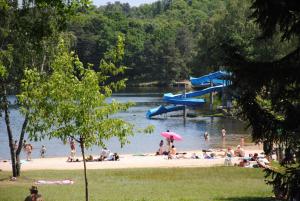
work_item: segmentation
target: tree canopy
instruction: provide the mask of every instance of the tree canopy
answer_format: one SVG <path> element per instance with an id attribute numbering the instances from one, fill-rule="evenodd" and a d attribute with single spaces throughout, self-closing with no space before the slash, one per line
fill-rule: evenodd
<path id="1" fill-rule="evenodd" d="M 300 79 L 300 48 L 299 15 L 300 5 L 298 1 L 268 1 L 254 0 L 252 6 L 253 11 L 252 16 L 258 24 L 262 31 L 260 36 L 256 38 L 256 41 L 263 42 L 266 40 L 275 41 L 280 45 L 284 45 L 292 42 L 292 46 L 284 53 L 278 57 L 270 58 L 263 60 L 256 58 L 252 58 L 243 52 L 244 47 L 241 46 L 233 40 L 229 43 L 224 42 L 223 47 L 227 53 L 226 60 L 233 74 L 232 78 L 237 100 L 242 110 L 241 115 L 244 119 L 248 121 L 252 129 L 252 136 L 255 141 L 264 143 L 264 150 L 266 154 L 270 154 L 275 146 L 280 150 L 285 149 L 284 159 L 280 163 L 287 168 L 283 171 L 275 170 L 267 170 L 268 175 L 273 175 L 273 180 L 269 181 L 274 187 L 274 191 L 278 197 L 292 200 L 300 198 L 299 189 L 300 178 L 299 174 L 300 162 Z M 296 157 L 296 162 L 294 159 L 294 154 Z"/>

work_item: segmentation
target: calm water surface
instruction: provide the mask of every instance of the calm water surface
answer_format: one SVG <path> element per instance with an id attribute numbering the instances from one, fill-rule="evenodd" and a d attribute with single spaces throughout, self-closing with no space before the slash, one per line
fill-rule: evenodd
<path id="1" fill-rule="evenodd" d="M 141 134 L 137 133 L 134 137 L 129 137 L 130 143 L 121 148 L 117 139 L 113 138 L 107 141 L 107 147 L 114 152 L 123 153 L 134 153 L 134 154 L 155 152 L 161 139 L 160 133 L 168 129 L 182 135 L 183 140 L 175 143 L 178 151 L 195 150 L 213 148 L 222 148 L 231 145 L 235 146 L 239 143 L 241 136 L 245 137 L 246 141 L 250 141 L 250 136 L 249 131 L 245 130 L 245 124 L 237 120 L 219 117 L 205 117 L 189 118 L 184 122 L 183 117 L 173 117 L 162 115 L 150 120 L 145 117 L 147 110 L 162 104 L 162 97 L 163 93 L 170 92 L 170 89 L 143 88 L 127 89 L 126 91 L 114 94 L 112 98 L 122 102 L 126 102 L 130 101 L 136 103 L 135 107 L 131 107 L 128 111 L 119 113 L 116 116 L 136 125 L 137 128 L 144 128 L 151 124 L 155 126 L 155 131 L 151 134 Z M 39 152 L 42 145 L 47 147 L 46 157 L 63 156 L 69 155 L 69 144 L 65 145 L 60 141 L 56 139 L 50 140 L 44 140 L 40 142 L 31 142 L 34 148 L 33 157 L 39 157 Z M 9 159 L 8 139 L 3 117 L 0 117 L 0 159 Z M 11 124 L 14 134 L 19 135 L 23 121 L 23 117 L 16 108 L 11 108 Z M 88 154 L 98 154 L 102 148 L 95 146 L 88 150 Z M 222 127 L 226 128 L 227 132 L 225 140 L 220 135 Z M 210 135 L 210 139 L 205 142 L 203 134 L 206 130 Z M 13 96 L 9 99 L 13 102 Z"/>

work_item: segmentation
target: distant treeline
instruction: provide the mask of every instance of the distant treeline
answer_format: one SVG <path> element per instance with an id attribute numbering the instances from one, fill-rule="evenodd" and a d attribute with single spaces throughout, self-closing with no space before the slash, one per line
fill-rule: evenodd
<path id="1" fill-rule="evenodd" d="M 127 3 L 118 2 L 99 7 L 94 7 L 89 10 L 80 10 L 67 27 L 75 36 L 75 49 L 81 60 L 86 63 L 92 63 L 97 69 L 101 58 L 105 57 L 105 53 L 116 45 L 117 35 L 121 33 L 125 35 L 125 57 L 123 65 L 128 66 L 127 75 L 129 82 L 148 82 L 157 81 L 162 84 L 167 84 L 173 81 L 187 79 L 191 76 L 198 76 L 225 67 L 224 59 L 225 55 L 221 45 L 225 43 L 234 43 L 242 49 L 242 54 L 251 59 L 266 61 L 278 58 L 290 49 L 293 43 L 280 43 L 272 41 L 259 41 L 258 38 L 260 33 L 259 29 L 250 16 L 252 12 L 250 8 L 251 0 L 162 0 L 151 4 L 146 4 L 139 7 L 132 7 Z M 275 36 L 277 41 L 281 40 L 279 36 Z"/>

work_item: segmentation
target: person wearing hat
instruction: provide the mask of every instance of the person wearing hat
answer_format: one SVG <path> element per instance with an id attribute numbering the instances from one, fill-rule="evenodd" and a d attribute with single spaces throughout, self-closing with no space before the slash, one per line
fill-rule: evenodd
<path id="1" fill-rule="evenodd" d="M 37 186 L 33 186 L 28 190 L 30 191 L 30 195 L 26 197 L 24 201 L 45 201 L 41 198 L 43 197 L 39 194 L 38 195 L 38 191 Z"/>

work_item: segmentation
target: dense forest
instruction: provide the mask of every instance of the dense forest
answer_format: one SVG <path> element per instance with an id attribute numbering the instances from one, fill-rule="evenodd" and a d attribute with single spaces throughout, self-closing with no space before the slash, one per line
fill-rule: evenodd
<path id="1" fill-rule="evenodd" d="M 260 31 L 257 25 L 251 17 L 251 0 L 162 0 L 151 4 L 145 4 L 138 7 L 132 7 L 127 3 L 116 2 L 105 6 L 96 7 L 86 10 L 81 9 L 68 25 L 68 29 L 74 36 L 75 49 L 81 60 L 85 63 L 92 63 L 96 69 L 99 65 L 99 58 L 106 57 L 105 53 L 115 46 L 118 34 L 124 34 L 125 40 L 125 56 L 123 65 L 128 66 L 127 75 L 130 83 L 151 82 L 156 81 L 161 84 L 167 84 L 178 80 L 187 79 L 191 76 L 199 76 L 212 71 L 225 68 L 223 43 L 233 43 L 241 48 L 242 54 L 252 60 L 267 61 L 276 59 L 293 49 L 293 39 L 284 43 L 279 43 L 280 37 L 275 35 L 273 40 L 258 41 Z"/>

